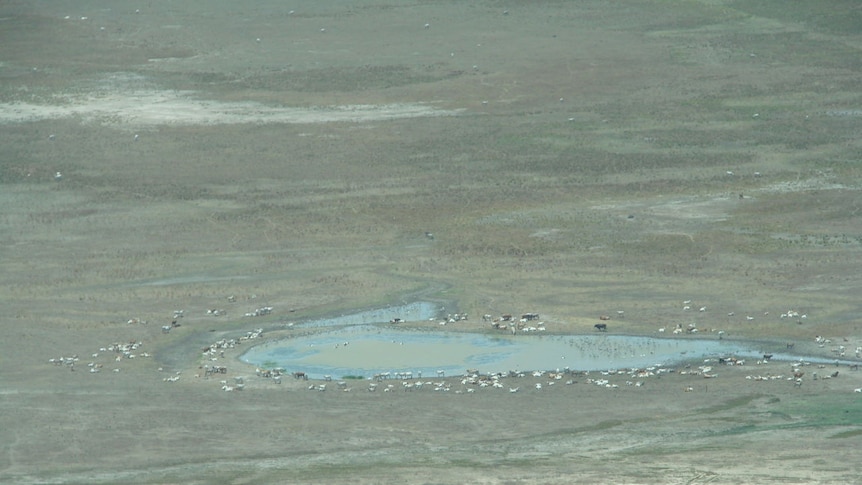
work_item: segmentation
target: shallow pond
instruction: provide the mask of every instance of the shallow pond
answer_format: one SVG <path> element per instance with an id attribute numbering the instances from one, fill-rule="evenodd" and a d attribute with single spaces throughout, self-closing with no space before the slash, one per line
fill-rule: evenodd
<path id="1" fill-rule="evenodd" d="M 796 360 L 800 357 L 776 352 L 773 345 L 716 339 L 656 338 L 601 334 L 569 336 L 454 333 L 401 328 L 384 323 L 396 318 L 415 321 L 434 318 L 440 309 L 439 305 L 421 302 L 399 307 L 392 307 L 302 323 L 299 327 L 337 327 L 332 330 L 301 337 L 281 339 L 254 346 L 241 356 L 241 360 L 256 366 L 269 368 L 280 367 L 292 372 L 302 371 L 312 378 L 354 376 L 370 377 L 380 373 L 410 372 L 415 376 L 437 376 L 440 370 L 447 375 L 463 375 L 467 369 L 477 369 L 482 373 L 557 369 L 598 370 L 668 365 L 683 361 L 732 356 L 754 359 L 761 358 L 763 353 L 773 353 L 775 359 Z M 829 363 L 835 360 L 811 358 L 807 361 Z"/>
<path id="2" fill-rule="evenodd" d="M 446 309 L 439 304 L 427 302 L 415 302 L 409 304 L 362 311 L 354 313 L 308 321 L 296 325 L 305 328 L 354 325 L 387 323 L 395 319 L 400 319 L 404 321 L 419 321 L 432 320 L 443 315 Z"/>

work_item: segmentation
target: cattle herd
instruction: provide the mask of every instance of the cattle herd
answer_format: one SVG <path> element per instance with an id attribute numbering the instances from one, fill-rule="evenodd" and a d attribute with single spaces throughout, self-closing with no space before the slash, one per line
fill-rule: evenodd
<path id="1" fill-rule="evenodd" d="M 643 368 L 610 369 L 592 372 L 566 368 L 552 369 L 511 370 L 504 372 L 482 372 L 478 369 L 469 369 L 461 375 L 447 376 L 440 370 L 433 379 L 423 378 L 421 372 L 401 371 L 379 373 L 367 378 L 341 378 L 334 388 L 325 385 L 333 376 L 325 376 L 323 380 L 307 386 L 306 389 L 324 392 L 329 388 L 348 393 L 359 385 L 369 392 L 421 391 L 427 390 L 457 394 L 500 391 L 515 393 L 527 388 L 535 392 L 547 392 L 560 384 L 565 387 L 581 383 L 612 390 L 624 388 L 642 388 L 649 379 L 669 375 L 685 376 L 692 378 L 712 379 L 718 377 L 722 366 L 743 366 L 747 364 L 745 359 L 730 355 L 706 360 L 699 365 L 667 366 L 660 363 Z M 131 340 L 100 346 L 84 360 L 78 354 L 49 358 L 49 364 L 75 372 L 85 362 L 87 373 L 98 374 L 107 366 L 115 373 L 119 373 L 124 364 L 135 359 L 152 357 L 150 353 L 142 351 L 143 341 Z M 759 372 L 745 374 L 745 380 L 751 382 L 787 382 L 801 388 L 806 376 L 812 380 L 840 378 L 840 370 L 827 370 L 824 364 L 816 365 L 810 373 L 806 369 L 813 364 L 802 359 L 792 362 L 772 362 L 774 354 L 763 354 L 762 358 L 752 362 Z M 239 337 L 218 339 L 200 350 L 198 371 L 194 375 L 194 381 L 206 382 L 229 373 L 228 364 L 246 366 L 236 360 L 238 347 L 249 341 L 263 339 L 264 329 L 259 328 L 243 332 Z M 244 375 L 235 375 L 232 386 L 223 378 L 218 379 L 217 389 L 228 391 L 244 390 L 247 384 L 259 389 L 270 387 L 267 383 L 280 385 L 282 376 L 288 374 L 296 381 L 308 381 L 309 376 L 302 370 L 290 373 L 282 368 L 255 368 L 253 380 L 246 382 Z M 492 329 L 510 331 L 514 334 L 542 331 L 547 327 L 536 312 L 527 312 L 517 317 L 512 314 L 483 315 L 482 320 Z M 170 384 L 180 381 L 182 370 L 168 371 L 162 367 L 157 367 L 161 380 Z M 180 326 L 178 321 L 185 316 L 185 311 L 178 310 L 171 313 L 170 324 L 162 327 L 163 335 Z M 440 321 L 441 325 L 469 320 L 466 313 L 447 314 Z M 602 315 L 594 326 L 597 332 L 607 332 L 610 317 Z M 697 326 L 692 323 L 685 326 L 678 323 L 673 333 L 697 333 Z M 847 358 L 848 345 L 831 346 L 832 352 L 838 357 Z M 259 316 L 271 314 L 273 307 L 261 307 L 244 315 Z M 832 344 L 832 340 L 818 335 L 813 341 L 822 348 Z M 781 313 L 781 318 L 804 318 L 797 311 Z M 225 311 L 208 309 L 206 316 L 223 316 Z M 144 319 L 127 319 L 127 324 L 148 325 Z M 856 346 L 855 359 L 862 359 L 862 346 Z M 688 393 L 697 386 L 685 385 L 680 389 Z M 389 323 L 406 323 L 399 317 Z M 858 365 L 850 364 L 849 370 L 858 370 Z M 686 300 L 683 310 L 691 309 Z M 793 343 L 787 343 L 788 350 L 793 349 Z M 624 312 L 618 311 L 618 318 L 622 318 Z M 721 339 L 725 332 L 718 331 Z"/>

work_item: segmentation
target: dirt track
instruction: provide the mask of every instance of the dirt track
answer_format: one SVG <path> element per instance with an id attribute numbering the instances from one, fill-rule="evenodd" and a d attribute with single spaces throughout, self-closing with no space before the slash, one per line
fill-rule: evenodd
<path id="1" fill-rule="evenodd" d="M 287 6 L 282 2 L 213 5 L 204 1 L 125 9 L 97 0 L 59 7 L 52 2 L 5 2 L 0 9 L 0 322 L 0 483 L 852 483 L 858 480 L 862 411 L 862 374 L 846 366 L 806 366 L 798 387 L 789 362 L 727 366 L 698 362 L 681 363 L 659 377 L 617 374 L 505 377 L 500 388 L 471 385 L 453 376 L 407 392 L 403 383 L 348 381 L 349 393 L 330 383 L 264 379 L 235 359 L 248 344 L 204 357 L 202 348 L 261 327 L 267 336 L 300 331 L 291 322 L 429 297 L 472 315 L 458 330 L 491 331 L 480 315 L 539 311 L 551 332 L 592 333 L 600 315 L 610 315 L 609 332 L 659 336 L 694 324 L 701 336 L 759 340 L 777 348 L 792 342 L 798 354 L 858 360 L 862 292 L 858 91 L 861 18 L 841 2 L 822 2 L 807 12 L 781 2 L 632 2 L 612 8 L 604 2 L 464 3 Z M 225 365 L 225 375 L 204 376 L 204 365 Z M 272 315 L 244 318 L 242 314 L 271 305 Z M 179 326 L 164 334 L 175 310 L 184 310 Z M 703 378 L 703 364 L 718 376 Z"/>

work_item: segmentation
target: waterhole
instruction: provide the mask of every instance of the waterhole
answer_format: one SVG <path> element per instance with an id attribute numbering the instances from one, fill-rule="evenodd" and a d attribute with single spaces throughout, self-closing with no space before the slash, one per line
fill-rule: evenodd
<path id="1" fill-rule="evenodd" d="M 333 327 L 311 335 L 274 340 L 252 347 L 241 356 L 241 360 L 258 367 L 271 368 L 279 367 L 291 372 L 304 372 L 311 378 L 356 376 L 366 378 L 385 373 L 410 373 L 414 376 L 463 375 L 467 369 L 476 369 L 483 373 L 565 369 L 584 371 L 673 365 L 679 362 L 731 356 L 756 360 L 763 357 L 764 352 L 774 354 L 773 359 L 798 360 L 800 356 L 777 352 L 774 344 L 725 340 L 714 337 L 698 339 L 686 338 L 659 338 L 598 333 L 590 335 L 567 335 L 468 333 L 411 329 L 390 323 L 395 318 L 411 321 L 433 319 L 441 309 L 435 304 L 419 302 L 408 305 L 361 312 L 297 324 L 297 327 Z M 834 363 L 831 359 L 805 358 L 808 362 Z"/>

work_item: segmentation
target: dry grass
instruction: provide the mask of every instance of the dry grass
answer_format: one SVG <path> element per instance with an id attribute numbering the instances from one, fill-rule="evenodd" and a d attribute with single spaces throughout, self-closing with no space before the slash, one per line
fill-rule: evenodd
<path id="1" fill-rule="evenodd" d="M 470 402 L 439 395 L 307 393 L 298 384 L 223 394 L 212 381 L 194 380 L 200 346 L 235 332 L 421 296 L 443 300 L 472 315 L 533 311 L 571 331 L 589 331 L 597 316 L 625 310 L 611 331 L 639 334 L 690 321 L 736 338 L 796 342 L 808 352 L 831 354 L 809 342 L 821 334 L 852 349 L 860 344 L 860 295 L 859 35 L 851 2 L 638 1 L 611 8 L 604 2 L 442 2 L 411 4 L 303 5 L 190 2 L 135 12 L 96 1 L 61 10 L 43 3 L 7 2 L 0 8 L 0 110 L 59 105 L 81 107 L 88 95 L 114 96 L 134 106 L 136 92 L 188 91 L 189 109 L 235 102 L 314 109 L 323 106 L 417 103 L 458 114 L 351 123 L 139 124 L 117 115 L 90 120 L 83 114 L 3 124 L 0 135 L 0 297 L 4 301 L 0 419 L 0 481 L 85 483 L 404 482 L 568 483 L 575 473 L 584 482 L 765 483 L 776 480 L 847 483 L 859 474 L 851 453 L 860 434 L 846 416 L 858 416 L 858 404 L 842 395 L 860 383 L 857 373 L 791 390 L 790 385 L 746 388 L 743 370 L 730 370 L 693 394 L 679 391 L 691 382 L 675 375 L 636 395 L 578 386 L 576 393 L 518 394 L 515 400 L 477 393 Z M 105 344 L 141 339 L 154 358 L 123 363 L 120 373 L 72 373 L 45 363 L 57 355 L 88 355 Z M 261 305 L 275 306 L 275 315 L 252 323 L 237 316 Z M 159 329 L 177 308 L 187 310 L 183 326 L 163 336 Z M 158 366 L 184 374 L 176 385 L 164 384 Z M 710 308 L 704 313 L 681 310 L 687 299 Z M 808 315 L 804 320 L 777 317 L 790 309 Z M 806 445 L 804 453 L 783 446 L 795 439 Z M 227 309 L 227 317 L 205 316 L 213 308 Z M 840 405 L 821 409 L 818 395 Z"/>

